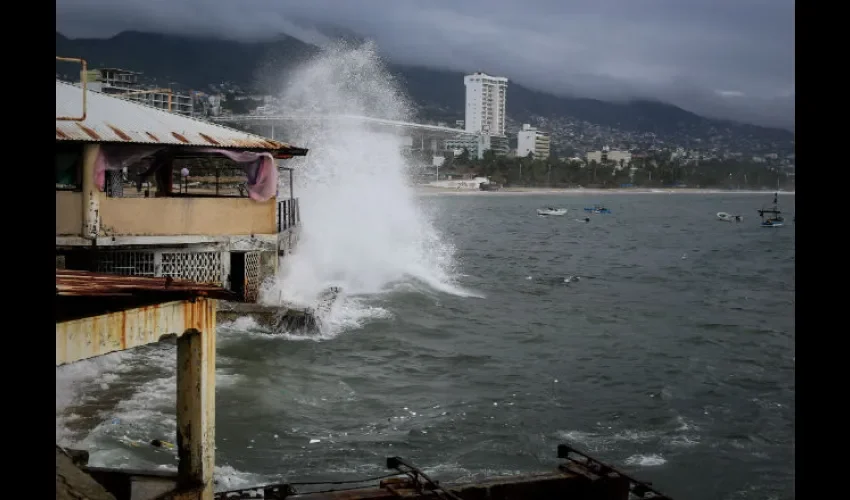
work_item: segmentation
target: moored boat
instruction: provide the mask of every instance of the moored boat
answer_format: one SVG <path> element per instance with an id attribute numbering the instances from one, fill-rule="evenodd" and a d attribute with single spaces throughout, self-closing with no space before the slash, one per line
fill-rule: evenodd
<path id="1" fill-rule="evenodd" d="M 760 225 L 763 227 L 782 227 L 784 224 L 784 218 L 778 204 L 778 193 L 774 194 L 773 204 L 771 208 L 757 210 L 762 220 Z"/>
<path id="2" fill-rule="evenodd" d="M 603 205 L 597 204 L 592 207 L 585 207 L 583 211 L 597 214 L 609 214 L 612 212 Z"/>
<path id="3" fill-rule="evenodd" d="M 718 220 L 728 222 L 743 222 L 743 217 L 739 215 L 734 215 L 724 212 L 719 212 L 715 215 L 717 215 Z"/>
<path id="4" fill-rule="evenodd" d="M 543 209 L 537 209 L 537 214 L 541 216 L 562 216 L 567 213 L 567 209 L 563 208 L 558 208 L 548 207 Z"/>

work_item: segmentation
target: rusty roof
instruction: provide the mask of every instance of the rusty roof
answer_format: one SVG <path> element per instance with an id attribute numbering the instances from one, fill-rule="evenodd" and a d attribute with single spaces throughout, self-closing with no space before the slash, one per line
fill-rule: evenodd
<path id="1" fill-rule="evenodd" d="M 56 269 L 56 296 L 69 297 L 129 297 L 143 295 L 161 295 L 165 300 L 198 297 L 205 297 L 226 300 L 233 300 L 235 296 L 233 292 L 216 285 L 199 283 L 181 279 L 116 275 L 63 269 Z"/>
<path id="2" fill-rule="evenodd" d="M 140 144 L 157 144 L 187 147 L 209 147 L 275 151 L 280 156 L 305 156 L 308 150 L 257 135 L 173 113 L 151 106 L 87 89 L 85 119 L 81 121 L 56 119 L 56 140 Z M 83 115 L 82 88 L 76 85 L 56 80 L 56 117 L 79 117 Z"/>

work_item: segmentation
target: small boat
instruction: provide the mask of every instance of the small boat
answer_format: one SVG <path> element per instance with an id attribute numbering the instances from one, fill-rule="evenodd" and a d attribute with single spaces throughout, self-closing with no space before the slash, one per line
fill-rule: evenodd
<path id="1" fill-rule="evenodd" d="M 548 207 L 544 209 L 537 209 L 537 214 L 540 216 L 562 216 L 567 213 L 567 209 L 563 208 L 558 208 Z"/>
<path id="2" fill-rule="evenodd" d="M 719 212 L 715 215 L 717 215 L 718 220 L 729 222 L 742 222 L 743 218 L 742 216 L 729 214 L 725 212 Z"/>
<path id="3" fill-rule="evenodd" d="M 611 212 L 609 209 L 600 204 L 597 204 L 592 207 L 586 207 L 585 206 L 584 211 L 596 214 L 610 214 Z"/>
<path id="4" fill-rule="evenodd" d="M 778 200 L 778 193 L 774 194 L 773 204 L 771 208 L 758 210 L 759 215 L 762 219 L 761 223 L 761 227 L 782 227 L 784 224 L 784 218 L 779 207 Z"/>

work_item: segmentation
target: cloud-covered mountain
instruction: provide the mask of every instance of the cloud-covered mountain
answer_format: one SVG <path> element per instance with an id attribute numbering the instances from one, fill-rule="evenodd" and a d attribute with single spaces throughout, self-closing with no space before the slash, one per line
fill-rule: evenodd
<path id="1" fill-rule="evenodd" d="M 164 83 L 178 83 L 188 87 L 202 89 L 210 84 L 228 81 L 258 92 L 275 92 L 280 84 L 280 75 L 318 52 L 321 48 L 285 34 L 263 41 L 236 41 L 207 36 L 185 36 L 127 31 L 109 38 L 68 38 L 56 32 L 56 54 L 85 58 L 91 67 L 119 67 L 139 71 Z M 569 117 L 621 129 L 662 134 L 685 133 L 696 136 L 706 135 L 711 128 L 732 129 L 737 132 L 770 140 L 793 140 L 793 134 L 787 130 L 761 127 L 705 118 L 670 104 L 646 100 L 635 100 L 627 102 L 608 102 L 594 99 L 563 97 L 532 90 L 512 82 L 508 88 L 509 116 L 522 122 L 532 116 L 553 117 Z M 418 107 L 429 116 L 462 118 L 464 101 L 463 73 L 390 63 L 387 67 L 399 80 Z M 359 40 L 354 33 L 327 33 L 327 27 L 316 27 L 314 32 L 329 39 L 343 37 L 349 40 Z"/>

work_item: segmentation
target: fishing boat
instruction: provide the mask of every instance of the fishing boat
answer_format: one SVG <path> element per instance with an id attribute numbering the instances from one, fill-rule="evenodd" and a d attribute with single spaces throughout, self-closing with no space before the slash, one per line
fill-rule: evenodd
<path id="1" fill-rule="evenodd" d="M 757 210 L 762 220 L 760 225 L 763 227 L 782 227 L 784 224 L 784 218 L 779 207 L 778 200 L 778 192 L 774 194 L 773 204 L 771 208 Z"/>
<path id="2" fill-rule="evenodd" d="M 583 211 L 588 212 L 595 214 L 610 214 L 611 212 L 609 209 L 600 204 L 597 204 L 592 207 L 585 207 Z"/>
<path id="3" fill-rule="evenodd" d="M 562 216 L 567 213 L 567 209 L 563 208 L 558 208 L 548 207 L 543 209 L 537 209 L 537 215 L 542 216 Z"/>
<path id="4" fill-rule="evenodd" d="M 739 215 L 734 215 L 724 212 L 718 212 L 716 215 L 718 220 L 728 222 L 742 222 L 743 217 Z"/>

